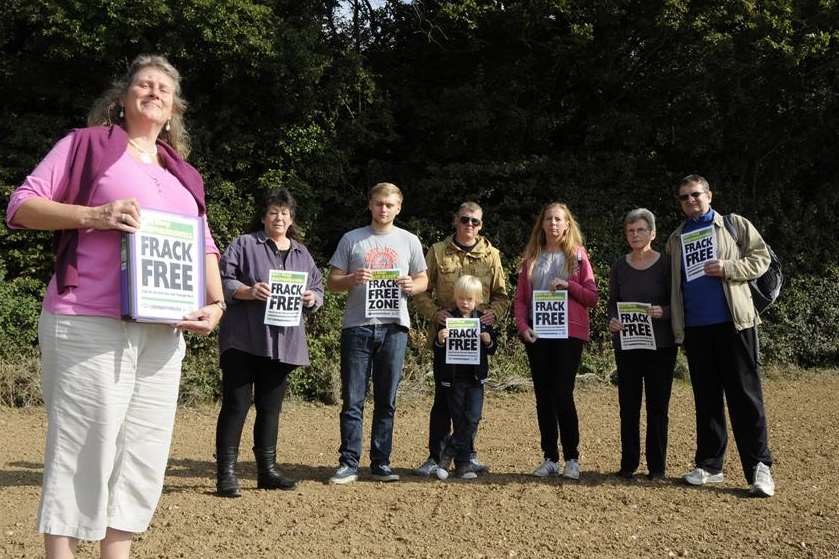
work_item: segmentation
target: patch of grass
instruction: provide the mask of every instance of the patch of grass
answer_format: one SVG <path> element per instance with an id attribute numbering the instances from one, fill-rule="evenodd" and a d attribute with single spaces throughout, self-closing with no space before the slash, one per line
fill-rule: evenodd
<path id="1" fill-rule="evenodd" d="M 25 407 L 38 406 L 43 404 L 40 380 L 40 363 L 38 354 L 34 351 L 24 351 L 19 353 L 0 358 L 0 406 L 15 407 Z"/>

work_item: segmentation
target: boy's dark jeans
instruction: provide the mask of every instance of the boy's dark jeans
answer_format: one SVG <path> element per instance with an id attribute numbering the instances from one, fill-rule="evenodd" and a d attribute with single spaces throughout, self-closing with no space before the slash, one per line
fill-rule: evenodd
<path id="1" fill-rule="evenodd" d="M 453 425 L 453 432 L 451 443 L 455 451 L 455 465 L 467 464 L 471 458 L 476 434 L 481 417 L 484 397 L 484 389 L 483 384 L 472 382 L 456 382 L 450 387 L 441 387 L 446 394 L 449 412 L 451 416 Z"/>

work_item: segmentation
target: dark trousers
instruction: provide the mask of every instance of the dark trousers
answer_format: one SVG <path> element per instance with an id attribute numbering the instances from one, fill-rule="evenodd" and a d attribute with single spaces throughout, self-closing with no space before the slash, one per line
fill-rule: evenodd
<path id="1" fill-rule="evenodd" d="M 676 355 L 677 351 L 675 346 L 652 351 L 640 350 L 615 350 L 618 374 L 618 390 L 621 432 L 621 471 L 635 472 L 640 462 L 640 422 L 642 394 L 646 394 L 646 405 L 647 423 L 645 447 L 648 471 L 652 474 L 664 474 L 666 470 L 666 460 L 668 429 L 668 414 Z"/>
<path id="2" fill-rule="evenodd" d="M 479 422 L 481 418 L 484 396 L 484 385 L 471 382 L 455 382 L 449 387 L 442 387 L 447 400 L 447 405 L 453 424 L 453 434 L 451 440 L 455 453 L 455 465 L 467 464 L 471 457 Z"/>
<path id="3" fill-rule="evenodd" d="M 558 340 L 550 339 L 537 339 L 533 344 L 525 343 L 533 380 L 538 422 L 541 438 L 541 447 L 545 458 L 556 462 L 560 460 L 557 443 L 560 439 L 565 460 L 578 459 L 579 434 L 578 419 L 573 394 L 576 374 L 581 361 L 583 341 L 575 338 Z"/>
<path id="4" fill-rule="evenodd" d="M 440 463 L 442 453 L 449 442 L 451 429 L 452 417 L 449 411 L 449 405 L 447 395 L 449 388 L 443 387 L 435 382 L 434 399 L 430 413 L 429 422 L 429 438 L 428 443 L 429 455 L 435 462 Z"/>
<path id="5" fill-rule="evenodd" d="M 736 443 L 747 482 L 753 483 L 753 469 L 759 461 L 771 467 L 772 459 L 768 446 L 767 428 L 757 356 L 757 331 L 751 328 L 738 332 L 731 322 L 723 324 L 686 328 L 684 344 L 687 355 L 696 408 L 697 449 L 695 458 L 696 466 L 715 474 L 722 470 L 727 438 L 724 399 L 727 404 Z"/>
<path id="6" fill-rule="evenodd" d="M 279 416 L 288 383 L 288 375 L 296 366 L 234 349 L 228 349 L 221 355 L 222 381 L 222 404 L 217 423 L 216 442 L 217 448 L 239 447 L 243 426 L 252 401 L 256 410 L 253 438 L 254 448 L 275 448 L 277 443 L 278 425 Z"/>

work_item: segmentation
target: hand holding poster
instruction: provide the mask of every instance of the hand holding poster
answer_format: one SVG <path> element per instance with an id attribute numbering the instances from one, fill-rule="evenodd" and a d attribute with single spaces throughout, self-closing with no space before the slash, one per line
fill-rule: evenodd
<path id="1" fill-rule="evenodd" d="M 704 268 L 705 262 L 716 259 L 717 255 L 716 238 L 713 225 L 711 225 L 681 235 L 682 247 L 683 263 L 686 279 L 686 281 L 691 281 L 705 275 Z"/>
<path id="2" fill-rule="evenodd" d="M 624 302 L 617 302 L 618 319 L 623 326 L 620 335 L 621 350 L 632 350 L 637 349 L 656 350 L 656 346 L 651 317 L 649 313 L 651 305 L 646 303 Z"/>
<path id="3" fill-rule="evenodd" d="M 449 333 L 446 339 L 446 364 L 461 364 L 476 365 L 480 364 L 480 318 L 448 318 L 445 323 Z"/>
<path id="4" fill-rule="evenodd" d="M 280 270 L 269 270 L 269 280 L 270 294 L 266 304 L 264 320 L 265 324 L 285 327 L 294 326 L 299 326 L 302 312 L 302 296 L 307 284 L 308 273 Z"/>
<path id="5" fill-rule="evenodd" d="M 121 297 L 123 317 L 139 321 L 168 323 L 180 321 L 187 314 L 203 306 L 205 295 L 204 268 L 204 232 L 202 218 L 143 209 L 140 228 L 134 233 L 124 233 L 121 242 Z"/>
<path id="6" fill-rule="evenodd" d="M 370 318 L 399 318 L 402 295 L 397 281 L 400 276 L 399 269 L 377 269 L 371 271 L 372 277 L 365 286 L 365 317 Z"/>
<path id="7" fill-rule="evenodd" d="M 538 338 L 555 339 L 568 339 L 568 291 L 560 290 L 553 291 L 533 290 L 532 307 L 533 329 Z"/>

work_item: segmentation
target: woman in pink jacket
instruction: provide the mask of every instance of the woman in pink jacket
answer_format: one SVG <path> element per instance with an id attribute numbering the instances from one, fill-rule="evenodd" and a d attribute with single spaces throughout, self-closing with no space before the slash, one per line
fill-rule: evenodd
<path id="1" fill-rule="evenodd" d="M 533 475 L 543 477 L 559 474 L 559 455 L 557 441 L 561 441 L 565 463 L 561 476 L 571 479 L 579 479 L 580 474 L 578 445 L 579 441 L 578 419 L 573 394 L 576 373 L 581 361 L 583 344 L 589 340 L 589 322 L 588 309 L 597 304 L 598 294 L 592 269 L 586 252 L 582 245 L 582 237 L 575 219 L 565 204 L 553 202 L 543 208 L 535 223 L 523 255 L 522 267 L 519 273 L 514 308 L 517 329 L 527 352 L 533 381 L 544 462 L 534 470 Z M 535 290 L 552 291 L 567 290 L 567 339 L 540 338 L 534 330 L 532 320 L 532 295 Z"/>

